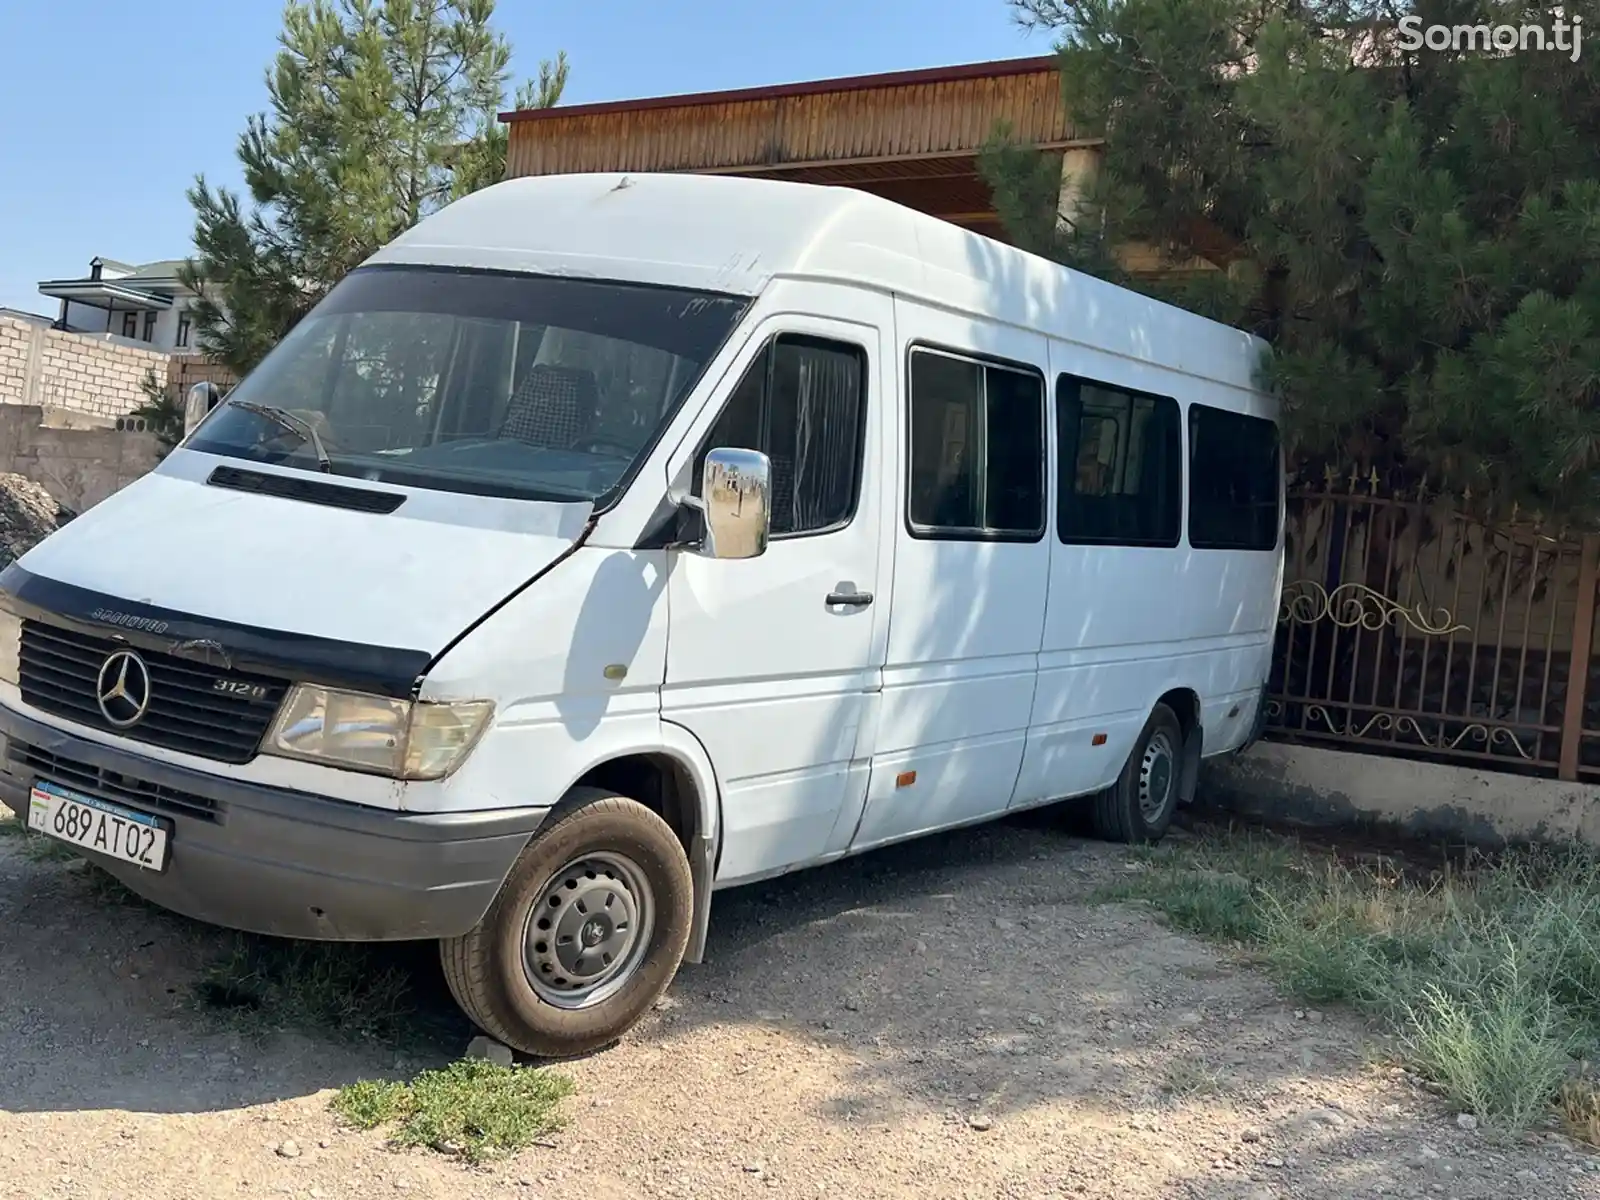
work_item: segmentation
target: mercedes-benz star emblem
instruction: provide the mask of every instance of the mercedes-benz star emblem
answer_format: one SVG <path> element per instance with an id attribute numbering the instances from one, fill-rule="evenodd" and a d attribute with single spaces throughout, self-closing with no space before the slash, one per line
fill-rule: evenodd
<path id="1" fill-rule="evenodd" d="M 124 728 L 134 725 L 145 716 L 150 701 L 151 683 L 148 668 L 140 656 L 132 650 L 124 649 L 113 652 L 105 661 L 98 674 L 96 692 L 100 711 L 114 727 Z"/>

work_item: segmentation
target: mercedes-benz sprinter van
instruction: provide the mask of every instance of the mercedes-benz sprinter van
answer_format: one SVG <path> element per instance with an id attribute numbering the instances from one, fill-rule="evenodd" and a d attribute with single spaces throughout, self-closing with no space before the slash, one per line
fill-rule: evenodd
<path id="1" fill-rule="evenodd" d="M 1262 346 L 1251 337 L 855 190 L 723 177 L 582 175 L 505 181 L 432 214 L 345 278 L 155 470 L 64 527 L 0 575 L 0 798 L 34 829 L 73 845 L 140 895 L 181 914 L 236 929 L 307 939 L 435 939 L 459 1004 L 491 1036 L 533 1054 L 575 1054 L 617 1039 L 704 948 L 712 891 L 1065 798 L 1083 797 L 1108 838 L 1155 840 L 1193 790 L 1200 759 L 1245 745 L 1261 713 L 1281 587 L 1283 479 L 1274 404 L 1253 383 Z"/>

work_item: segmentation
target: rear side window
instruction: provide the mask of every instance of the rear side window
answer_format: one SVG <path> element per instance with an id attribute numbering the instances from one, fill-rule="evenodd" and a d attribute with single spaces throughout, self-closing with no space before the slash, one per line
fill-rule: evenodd
<path id="1" fill-rule="evenodd" d="M 1277 425 L 1265 419 L 1194 404 L 1189 410 L 1190 463 L 1189 542 L 1195 549 L 1274 550 L 1278 543 L 1281 463 Z"/>
<path id="2" fill-rule="evenodd" d="M 698 496 L 705 453 L 716 447 L 752 449 L 768 454 L 771 464 L 772 537 L 826 532 L 847 525 L 853 517 L 859 494 L 864 452 L 866 401 L 866 356 L 861 347 L 809 336 L 784 334 L 772 340 L 745 373 L 702 448 L 694 470 L 694 491 Z"/>
<path id="3" fill-rule="evenodd" d="M 1177 547 L 1181 530 L 1181 417 L 1178 403 L 1171 398 L 1144 395 L 1063 375 L 1057 381 L 1057 413 L 1061 474 L 1058 502 L 1058 538 L 1065 544 Z"/>
<path id="4" fill-rule="evenodd" d="M 919 348 L 911 355 L 909 393 L 910 441 L 907 518 L 914 536 L 966 540 L 1038 540 L 1044 533 L 1044 380 L 1034 372 Z"/>

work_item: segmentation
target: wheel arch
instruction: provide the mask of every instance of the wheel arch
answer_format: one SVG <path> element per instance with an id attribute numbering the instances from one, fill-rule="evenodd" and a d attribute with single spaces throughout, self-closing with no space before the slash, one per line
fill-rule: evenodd
<path id="1" fill-rule="evenodd" d="M 720 792 L 711 760 L 699 740 L 683 727 L 662 721 L 657 744 L 618 749 L 584 768 L 568 787 L 599 787 L 635 800 L 659 814 L 677 834 L 690 864 L 695 908 L 685 962 L 701 963 L 709 925 L 709 911 L 721 834 Z"/>
<path id="2" fill-rule="evenodd" d="M 1167 689 L 1152 706 L 1152 713 L 1156 705 L 1166 705 L 1177 717 L 1183 736 L 1182 760 L 1179 775 L 1179 804 L 1192 804 L 1196 788 L 1203 747 L 1202 707 L 1198 692 L 1186 685 Z"/>

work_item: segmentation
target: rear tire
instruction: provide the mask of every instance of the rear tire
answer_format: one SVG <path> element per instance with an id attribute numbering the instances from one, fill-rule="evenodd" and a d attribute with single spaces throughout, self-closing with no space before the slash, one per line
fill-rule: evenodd
<path id="1" fill-rule="evenodd" d="M 1167 832 L 1178 803 L 1184 739 L 1180 722 L 1173 710 L 1164 704 L 1157 704 L 1141 733 L 1117 782 L 1094 798 L 1091 811 L 1095 833 L 1106 840 L 1127 843 L 1148 843 L 1158 841 Z"/>
<path id="2" fill-rule="evenodd" d="M 582 1055 L 614 1043 L 632 1027 L 666 990 L 682 961 L 693 917 L 693 886 L 686 855 L 675 833 L 660 816 L 633 800 L 596 789 L 579 788 L 569 794 L 517 860 L 487 913 L 468 934 L 440 942 L 441 963 L 452 994 L 463 1011 L 486 1033 L 514 1049 L 542 1058 Z"/>

